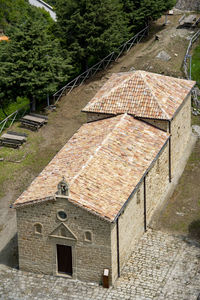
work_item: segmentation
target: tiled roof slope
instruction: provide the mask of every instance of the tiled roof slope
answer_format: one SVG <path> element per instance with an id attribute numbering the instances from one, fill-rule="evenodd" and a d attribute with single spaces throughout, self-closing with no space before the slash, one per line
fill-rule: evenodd
<path id="1" fill-rule="evenodd" d="M 97 93 L 94 97 L 85 107 L 82 111 L 88 112 L 92 112 L 114 114 L 128 113 L 138 117 L 161 119 L 171 119 L 178 108 L 191 90 L 195 83 L 194 81 L 185 80 L 171 77 L 143 71 L 136 71 L 132 72 L 116 73 L 111 76 L 111 77 Z"/>
<path id="2" fill-rule="evenodd" d="M 60 151 L 29 187 L 15 202 L 15 206 L 26 203 L 47 198 L 54 195 L 57 190 L 57 185 L 64 175 L 69 185 L 70 192 L 68 200 L 112 222 L 119 211 L 128 198 L 151 163 L 165 143 L 168 138 L 168 134 L 154 127 L 136 119 L 126 114 L 116 117 L 86 124 L 82 126 L 79 130 Z"/>

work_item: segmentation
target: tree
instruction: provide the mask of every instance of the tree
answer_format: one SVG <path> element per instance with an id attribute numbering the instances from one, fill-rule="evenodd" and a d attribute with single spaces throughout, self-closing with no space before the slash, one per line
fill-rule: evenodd
<path id="1" fill-rule="evenodd" d="M 9 42 L 0 43 L 0 95 L 1 99 L 14 101 L 17 96 L 26 96 L 31 102 L 35 99 L 40 101 L 46 98 L 46 95 L 55 92 L 58 86 L 66 82 L 69 77 L 71 70 L 70 60 L 62 57 L 58 40 L 51 40 L 46 30 L 39 21 L 33 21 L 33 19 L 28 18 L 24 23 L 17 27 L 12 27 L 6 32 L 9 37 Z"/>
<path id="2" fill-rule="evenodd" d="M 71 52 L 74 64 L 76 65 L 77 69 L 85 70 L 89 66 L 93 64 L 100 59 L 104 57 L 114 50 L 123 42 L 128 38 L 128 33 L 126 21 L 121 6 L 117 0 L 75 0 L 71 1 L 61 0 L 57 0 L 56 4 L 57 24 L 58 35 L 60 38 L 62 46 L 66 49 Z"/>
<path id="3" fill-rule="evenodd" d="M 123 9 L 126 15 L 126 16 L 131 32 L 135 32 L 143 28 L 149 21 L 150 20 L 155 20 L 162 16 L 162 14 L 171 8 L 175 5 L 176 0 L 121 0 L 121 1 L 123 5 Z"/>

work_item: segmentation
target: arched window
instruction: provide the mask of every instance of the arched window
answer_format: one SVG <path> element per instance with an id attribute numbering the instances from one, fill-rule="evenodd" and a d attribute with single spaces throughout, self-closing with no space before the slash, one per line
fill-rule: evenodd
<path id="1" fill-rule="evenodd" d="M 42 234 L 42 225 L 40 223 L 36 223 L 35 225 L 34 223 L 34 230 L 35 234 Z"/>
<path id="2" fill-rule="evenodd" d="M 85 231 L 84 238 L 84 240 L 88 242 L 92 242 L 92 233 L 89 231 Z"/>

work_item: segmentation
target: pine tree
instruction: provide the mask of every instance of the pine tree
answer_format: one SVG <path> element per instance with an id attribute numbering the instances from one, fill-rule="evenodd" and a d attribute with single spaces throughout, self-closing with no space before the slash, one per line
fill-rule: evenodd
<path id="1" fill-rule="evenodd" d="M 56 5 L 57 22 L 58 34 L 64 48 L 69 50 L 72 54 L 74 65 L 75 63 L 78 69 L 85 70 L 86 68 L 107 55 L 114 50 L 124 41 L 128 38 L 128 33 L 126 21 L 120 4 L 119 4 L 118 0 L 72 0 L 74 1 L 57 0 Z"/>
<path id="2" fill-rule="evenodd" d="M 136 32 L 142 29 L 147 23 L 148 25 L 149 20 L 155 20 L 162 16 L 162 14 L 171 8 L 175 5 L 176 0 L 121 0 L 121 1 L 123 5 L 123 9 L 126 15 L 126 16 L 131 32 Z"/>
<path id="3" fill-rule="evenodd" d="M 46 99 L 46 94 L 51 94 L 56 91 L 59 85 L 62 84 L 68 80 L 71 70 L 71 66 L 69 63 L 69 59 L 63 59 L 59 45 L 58 40 L 51 40 L 46 30 L 40 22 L 36 22 L 29 18 L 26 22 L 15 28 L 10 28 L 7 33 L 9 37 L 9 42 L 0 43 L 0 98 L 5 100 L 7 97 L 14 100 L 18 96 L 25 96 L 31 100 L 35 99 L 40 100 Z"/>

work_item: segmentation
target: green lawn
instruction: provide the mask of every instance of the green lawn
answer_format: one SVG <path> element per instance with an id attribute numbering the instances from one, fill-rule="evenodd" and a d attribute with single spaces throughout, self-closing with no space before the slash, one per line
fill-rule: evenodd
<path id="1" fill-rule="evenodd" d="M 8 106 L 4 108 L 4 110 L 6 114 L 6 115 L 5 115 L 3 111 L 2 110 L 1 108 L 0 111 L 0 121 L 1 121 L 7 117 L 5 116 L 7 115 L 8 116 L 17 110 L 22 109 L 20 108 L 27 107 L 28 109 L 29 100 L 27 98 L 17 97 L 16 101 L 9 104 Z"/>
<path id="2" fill-rule="evenodd" d="M 198 45 L 196 47 L 193 52 L 192 59 L 192 79 L 197 81 L 196 82 L 200 88 L 200 41 L 198 41 Z"/>

